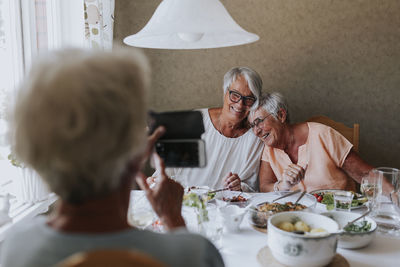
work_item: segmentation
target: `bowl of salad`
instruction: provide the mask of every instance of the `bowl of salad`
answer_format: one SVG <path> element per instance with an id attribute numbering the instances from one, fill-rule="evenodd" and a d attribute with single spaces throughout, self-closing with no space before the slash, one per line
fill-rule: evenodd
<path id="1" fill-rule="evenodd" d="M 339 225 L 340 229 L 343 230 L 339 236 L 338 243 L 339 248 L 351 249 L 355 249 L 364 247 L 370 244 L 374 238 L 376 233 L 377 225 L 375 221 L 371 218 L 367 216 L 344 228 L 343 227 L 349 222 L 355 219 L 361 215 L 359 213 L 342 211 L 332 211 L 330 212 L 326 212 L 322 214 L 336 221 Z"/>
<path id="2" fill-rule="evenodd" d="M 348 192 L 344 190 L 334 189 L 330 189 L 328 190 L 317 190 L 310 192 L 317 200 L 318 203 L 323 204 L 325 205 L 327 210 L 333 210 L 334 208 L 334 200 L 333 195 L 338 192 Z M 361 208 L 366 207 L 366 204 L 368 200 L 364 195 L 358 193 L 352 192 L 354 195 L 351 205 L 350 209 L 352 210 Z M 343 207 L 343 210 L 347 210 L 349 208 L 347 207 Z"/>

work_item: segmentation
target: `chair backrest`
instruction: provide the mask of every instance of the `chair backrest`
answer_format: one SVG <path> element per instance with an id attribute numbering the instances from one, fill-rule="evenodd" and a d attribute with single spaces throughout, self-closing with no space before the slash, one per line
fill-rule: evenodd
<path id="1" fill-rule="evenodd" d="M 130 250 L 94 250 L 92 251 L 82 252 L 74 254 L 61 262 L 56 267 L 116 267 L 114 266 L 123 267 L 166 267 L 166 265 L 153 258 L 147 254 L 141 252 Z"/>
<path id="2" fill-rule="evenodd" d="M 345 126 L 343 123 L 337 122 L 325 116 L 315 116 L 310 118 L 306 121 L 311 122 L 317 122 L 331 127 L 340 133 L 353 144 L 353 147 L 356 152 L 360 151 L 359 150 L 359 124 L 354 122 L 353 127 L 353 128 Z"/>

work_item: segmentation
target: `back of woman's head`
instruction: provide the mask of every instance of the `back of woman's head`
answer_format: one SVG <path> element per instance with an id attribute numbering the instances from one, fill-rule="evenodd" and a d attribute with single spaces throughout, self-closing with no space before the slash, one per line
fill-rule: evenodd
<path id="1" fill-rule="evenodd" d="M 137 50 L 120 50 L 111 52 L 70 49 L 49 54 L 39 61 L 23 84 L 15 108 L 13 125 L 14 133 L 14 148 L 18 157 L 29 166 L 35 169 L 48 184 L 50 188 L 64 200 L 73 203 L 79 203 L 87 199 L 106 194 L 118 186 L 129 161 L 143 152 L 145 141 L 145 131 L 146 109 L 145 92 L 149 84 L 149 67 L 145 56 Z"/>

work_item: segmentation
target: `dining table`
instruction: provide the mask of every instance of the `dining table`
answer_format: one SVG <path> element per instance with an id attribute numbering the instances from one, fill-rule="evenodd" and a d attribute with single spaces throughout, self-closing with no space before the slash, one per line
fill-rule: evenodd
<path id="1" fill-rule="evenodd" d="M 239 231 L 235 232 L 222 231 L 220 238 L 214 244 L 222 255 L 226 267 L 244 267 L 271 266 L 264 261 L 261 263 L 258 257 L 261 250 L 265 250 L 268 246 L 268 235 L 267 231 L 255 228 L 250 223 L 250 218 L 246 214 L 240 226 Z M 357 249 L 347 249 L 337 248 L 337 253 L 344 257 L 351 267 L 374 267 L 378 266 L 391 267 L 396 267 L 400 266 L 400 236 L 379 233 L 377 230 L 375 237 L 369 245 L 365 247 Z M 147 204 L 143 192 L 139 190 L 133 190 L 131 196 L 131 200 L 135 199 L 132 204 L 137 208 L 137 204 L 142 206 Z M 312 211 L 319 213 L 327 211 L 325 205 L 317 202 Z M 249 193 L 252 197 L 260 196 L 266 193 Z M 352 212 L 364 213 L 366 209 L 358 209 Z M 273 266 L 282 266 L 275 262 Z"/>

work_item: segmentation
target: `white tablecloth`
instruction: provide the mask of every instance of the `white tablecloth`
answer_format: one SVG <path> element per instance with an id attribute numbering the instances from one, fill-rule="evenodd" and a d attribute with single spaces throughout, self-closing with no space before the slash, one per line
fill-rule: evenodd
<path id="1" fill-rule="evenodd" d="M 267 245 L 267 234 L 255 230 L 249 225 L 246 217 L 241 226 L 241 232 L 233 234 L 229 233 L 224 233 L 222 237 L 220 253 L 222 254 L 226 267 L 247 267 L 260 266 L 257 260 L 257 255 L 261 248 Z M 400 266 L 400 239 L 377 234 L 376 237 L 370 245 L 364 248 L 355 250 L 343 249 L 338 248 L 337 252 L 346 258 L 351 267 L 363 267 L 367 266 L 374 267 L 378 266 L 385 267 L 396 267 Z"/>
<path id="2" fill-rule="evenodd" d="M 241 225 L 240 232 L 236 233 L 228 233 L 224 232 L 218 246 L 227 267 L 252 267 L 261 266 L 258 262 L 257 255 L 260 250 L 267 245 L 267 234 L 257 231 L 250 226 L 247 215 L 246 215 Z M 377 233 L 376 237 L 371 244 L 364 248 L 353 250 L 338 248 L 337 252 L 346 258 L 351 267 L 367 266 L 374 267 L 378 266 L 385 267 L 400 267 L 400 238 L 392 237 Z M 137 195 L 143 195 L 142 191 L 135 191 L 131 194 L 143 201 L 143 197 Z M 317 204 L 316 210 L 324 209 L 325 205 Z"/>

